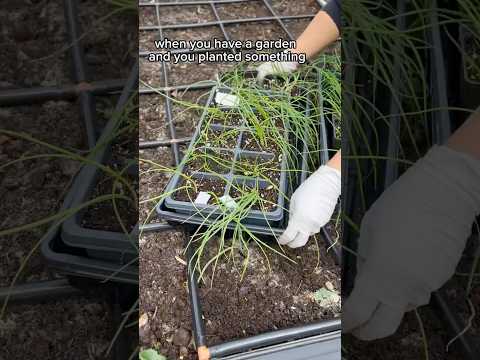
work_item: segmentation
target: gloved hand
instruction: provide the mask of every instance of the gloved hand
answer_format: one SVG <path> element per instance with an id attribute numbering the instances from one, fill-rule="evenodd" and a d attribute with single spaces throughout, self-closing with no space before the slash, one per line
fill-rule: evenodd
<path id="1" fill-rule="evenodd" d="M 329 221 L 333 213 L 339 197 L 341 193 L 341 173 L 332 167 L 323 165 L 301 184 L 291 197 L 290 206 L 290 216 L 287 228 L 278 241 L 281 245 L 286 245 L 292 248 L 300 247 L 305 245 L 311 235 L 319 232 L 321 228 Z"/>
<path id="2" fill-rule="evenodd" d="M 299 63 L 295 62 L 266 62 L 257 67 L 257 81 L 262 84 L 266 76 L 274 75 L 289 74 L 293 72 L 299 67 Z"/>
<path id="3" fill-rule="evenodd" d="M 430 294 L 441 287 L 454 273 L 473 225 L 476 215 L 480 213 L 480 161 L 464 153 L 458 152 L 444 146 L 435 146 L 383 193 L 364 216 L 361 226 L 357 263 L 357 274 L 354 288 L 343 308 L 342 326 L 344 332 L 351 332 L 360 339 L 369 340 L 385 337 L 394 333 L 400 324 L 405 312 L 429 303 Z"/>

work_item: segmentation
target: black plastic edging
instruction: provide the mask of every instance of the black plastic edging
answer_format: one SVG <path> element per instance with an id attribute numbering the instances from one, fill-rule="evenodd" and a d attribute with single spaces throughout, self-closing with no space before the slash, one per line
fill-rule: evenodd
<path id="1" fill-rule="evenodd" d="M 298 359 L 300 355 L 302 360 L 340 360 L 339 350 L 341 347 L 341 331 L 334 331 L 325 334 L 313 336 L 280 344 L 258 349 L 220 358 L 214 357 L 211 360 L 287 360 Z"/>
<path id="2" fill-rule="evenodd" d="M 338 320 L 332 320 L 319 323 L 300 326 L 269 332 L 262 334 L 209 347 L 210 355 L 214 358 L 222 357 L 233 354 L 270 346 L 319 335 L 338 332 L 334 336 L 338 339 L 340 338 L 341 322 L 338 318 Z M 340 349 L 339 346 L 337 349 L 337 355 Z"/>
<path id="3" fill-rule="evenodd" d="M 11 89 L 0 91 L 0 106 L 4 106 L 21 105 L 26 103 L 39 102 L 43 102 L 51 100 L 69 100 L 78 98 L 82 91 L 89 91 L 94 95 L 108 95 L 119 91 L 124 87 L 125 81 L 123 78 L 118 80 L 107 80 L 92 82 L 81 84 L 67 85 L 58 87 L 54 86 L 44 87 L 37 87 L 17 89 Z"/>
<path id="4" fill-rule="evenodd" d="M 48 280 L 29 283 L 13 286 L 15 287 L 0 288 L 0 303 L 3 303 L 7 298 L 8 301 L 17 303 L 22 302 L 28 302 L 30 303 L 52 299 L 56 300 L 61 297 L 76 295 L 80 293 L 80 290 L 71 286 L 67 279 L 57 279 L 55 280 Z"/>
<path id="5" fill-rule="evenodd" d="M 82 214 L 81 212 L 75 214 L 64 222 L 62 226 L 62 239 L 68 245 L 75 247 L 81 247 L 86 249 L 90 252 L 91 256 L 97 256 L 102 259 L 120 262 L 130 261 L 138 256 L 138 250 L 132 243 L 137 236 L 138 227 L 131 232 L 130 236 L 121 232 L 117 232 L 88 229 L 80 225 L 80 221 Z M 95 185 L 96 179 L 101 171 L 95 165 L 84 165 L 77 176 L 82 179 L 82 186 L 72 187 L 75 191 L 75 195 L 73 196 L 71 206 L 74 207 L 81 205 L 89 196 Z M 119 114 L 124 106 L 138 87 L 138 60 L 133 68 L 114 110 L 114 114 Z M 116 117 L 114 117 L 106 124 L 98 143 L 104 145 L 97 150 L 91 160 L 101 163 L 110 155 L 110 146 L 107 142 L 117 123 Z"/>

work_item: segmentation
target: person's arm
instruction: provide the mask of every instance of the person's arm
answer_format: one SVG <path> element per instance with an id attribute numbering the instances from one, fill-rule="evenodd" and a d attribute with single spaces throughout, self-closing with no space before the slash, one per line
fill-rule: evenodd
<path id="1" fill-rule="evenodd" d="M 360 339 L 369 340 L 386 337 L 394 333 L 400 324 L 405 312 L 428 303 L 432 292 L 440 288 L 453 275 L 464 250 L 467 239 L 471 234 L 473 224 L 480 211 L 480 108 L 450 137 L 446 146 L 434 146 L 426 155 L 407 170 L 396 182 L 386 189 L 363 217 L 358 245 L 357 272 L 354 289 L 344 304 L 342 321 L 343 331 L 352 333 Z"/>
<path id="2" fill-rule="evenodd" d="M 322 166 L 306 179 L 293 194 L 291 198 L 289 210 L 290 215 L 287 228 L 278 241 L 282 245 L 286 245 L 292 248 L 297 248 L 305 245 L 308 241 L 309 237 L 319 232 L 322 227 L 331 219 L 338 201 L 341 191 L 341 151 L 338 151 L 327 163 L 326 165 Z"/>
<path id="3" fill-rule="evenodd" d="M 319 53 L 336 40 L 337 40 L 340 34 L 340 0 L 331 0 L 314 18 L 297 40 L 295 48 L 286 50 L 296 53 L 304 53 L 310 59 Z M 256 79 L 260 82 L 263 82 L 266 76 L 280 74 L 287 74 L 296 70 L 300 64 L 296 62 L 267 62 L 260 65 L 257 69 L 258 74 Z"/>
<path id="4" fill-rule="evenodd" d="M 305 53 L 308 59 L 312 58 L 322 51 L 332 43 L 337 40 L 340 34 L 339 28 L 338 28 L 336 23 L 329 13 L 325 11 L 320 11 L 299 37 L 296 42 L 296 47 L 290 50 L 295 53 Z"/>
<path id="5" fill-rule="evenodd" d="M 478 159 L 480 159 L 480 109 L 479 107 L 464 124 L 452 135 L 447 143 L 447 146 L 452 149 L 461 152 L 469 154 Z"/>

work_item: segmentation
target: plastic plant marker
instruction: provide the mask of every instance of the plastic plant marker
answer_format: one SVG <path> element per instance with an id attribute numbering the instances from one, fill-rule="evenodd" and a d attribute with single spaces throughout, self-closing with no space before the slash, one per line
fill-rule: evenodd
<path id="1" fill-rule="evenodd" d="M 199 204 L 206 205 L 210 199 L 211 197 L 211 195 L 206 192 L 202 192 L 204 191 L 200 192 L 194 202 L 195 204 Z"/>
<path id="2" fill-rule="evenodd" d="M 230 94 L 221 92 L 217 92 L 215 96 L 215 102 L 219 105 L 224 106 L 228 108 L 234 108 L 239 106 L 240 100 L 237 96 Z"/>
<path id="3" fill-rule="evenodd" d="M 237 206 L 237 204 L 234 199 L 227 194 L 228 195 L 225 195 L 220 198 L 219 199 L 222 204 L 228 209 L 231 210 L 235 210 L 235 209 Z"/>
<path id="4" fill-rule="evenodd" d="M 144 350 L 139 353 L 139 359 L 142 360 L 166 360 L 168 359 L 164 356 L 160 354 L 154 349 L 146 349 L 148 350 Z"/>

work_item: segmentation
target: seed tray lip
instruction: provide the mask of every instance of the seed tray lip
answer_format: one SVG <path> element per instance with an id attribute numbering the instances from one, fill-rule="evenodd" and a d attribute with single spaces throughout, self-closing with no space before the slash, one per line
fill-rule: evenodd
<path id="1" fill-rule="evenodd" d="M 244 220 L 247 224 L 251 220 L 267 224 L 280 222 L 284 216 L 286 185 L 286 175 L 287 157 L 282 153 L 282 158 L 279 169 L 280 171 L 280 177 L 277 185 L 279 189 L 275 209 L 271 211 L 264 211 L 252 209 Z M 230 182 L 235 179 L 243 177 L 233 173 L 234 165 L 239 157 L 245 154 L 252 155 L 256 154 L 260 157 L 269 154 L 276 156 L 273 153 L 241 149 L 241 144 L 246 128 L 244 125 L 245 118 L 239 126 L 227 126 L 220 124 L 207 124 L 212 130 L 237 129 L 239 132 L 235 147 L 231 149 L 227 148 L 211 147 L 203 145 L 199 148 L 203 149 L 208 148 L 234 151 L 234 158 L 229 172 L 220 176 L 227 180 L 227 184 L 224 190 L 224 195 L 229 194 L 231 186 Z M 180 213 L 186 213 L 190 215 L 200 215 L 205 216 L 220 215 L 223 213 L 217 205 L 206 204 L 206 205 L 194 204 L 190 202 L 175 200 L 172 194 L 169 194 L 164 201 L 166 207 Z M 187 151 L 189 152 L 194 150 L 196 141 L 200 136 L 208 112 L 208 108 L 212 105 L 216 105 L 214 100 L 216 92 L 229 92 L 228 88 L 221 86 L 216 86 L 212 90 L 204 110 L 191 141 Z M 182 180 L 181 178 L 185 171 L 185 166 L 188 159 L 184 158 L 180 164 L 178 170 L 169 182 L 165 190 L 167 193 L 173 193 L 179 186 Z M 235 108 L 227 108 L 227 111 L 235 111 Z M 224 112 L 226 107 L 218 107 Z M 288 131 L 285 131 L 285 137 L 288 137 Z M 260 184 L 264 182 L 262 179 L 258 179 Z M 157 214 L 160 210 L 160 206 L 157 206 Z M 217 178 L 216 174 L 210 174 Z"/>
<path id="2" fill-rule="evenodd" d="M 124 233 L 86 228 L 81 226 L 80 221 L 83 215 L 83 211 L 76 213 L 64 221 L 61 227 L 61 235 L 63 242 L 67 245 L 78 248 L 83 248 L 87 250 L 102 251 L 116 256 L 125 254 L 129 257 L 138 255 L 138 251 L 132 242 L 138 239 L 139 227 L 138 222 L 132 231 L 128 235 Z M 70 207 L 76 207 L 83 203 L 88 197 L 93 190 L 100 172 L 98 168 L 93 165 L 84 165 L 76 177 L 72 192 L 72 198 Z M 128 100 L 132 92 L 138 88 L 138 61 L 133 67 L 122 93 L 116 105 L 115 111 L 118 112 Z M 100 163 L 104 163 L 111 155 L 110 143 L 104 145 L 95 155 L 94 160 Z M 116 125 L 116 119 L 112 118 L 105 126 L 98 143 L 104 143 L 103 139 L 107 139 L 112 130 Z M 135 171 L 136 166 L 133 166 L 128 169 L 129 172 L 133 170 L 137 174 Z"/>

